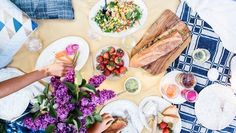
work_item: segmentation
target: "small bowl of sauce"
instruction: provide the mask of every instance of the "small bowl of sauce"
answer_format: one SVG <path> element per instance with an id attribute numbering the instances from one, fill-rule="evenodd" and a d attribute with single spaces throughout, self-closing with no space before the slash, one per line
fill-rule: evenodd
<path id="1" fill-rule="evenodd" d="M 131 77 L 127 79 L 124 84 L 124 88 L 128 93 L 133 94 L 138 94 L 140 92 L 141 88 L 141 84 L 140 80 L 135 77 Z"/>

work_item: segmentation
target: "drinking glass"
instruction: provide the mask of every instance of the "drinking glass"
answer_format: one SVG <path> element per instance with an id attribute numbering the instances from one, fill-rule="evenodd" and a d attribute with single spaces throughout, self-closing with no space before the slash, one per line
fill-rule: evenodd
<path id="1" fill-rule="evenodd" d="M 29 51 L 33 52 L 37 52 L 42 49 L 42 45 L 41 40 L 40 40 L 36 37 L 31 36 L 31 38 L 30 36 L 26 43 L 26 47 L 27 47 Z"/>
<path id="2" fill-rule="evenodd" d="M 187 100 L 189 102 L 195 102 L 197 100 L 198 94 L 195 90 L 191 89 L 185 89 L 181 91 L 181 96 Z"/>
<path id="3" fill-rule="evenodd" d="M 192 54 L 193 60 L 198 63 L 204 63 L 209 60 L 210 56 L 210 52 L 206 49 L 198 48 L 199 49 L 195 49 Z"/>
<path id="4" fill-rule="evenodd" d="M 186 88 L 192 88 L 196 85 L 197 81 L 195 76 L 191 73 L 179 73 L 181 74 L 177 74 L 175 80 L 176 78 L 176 82 L 180 85 Z"/>
<path id="5" fill-rule="evenodd" d="M 135 48 L 135 46 L 137 42 L 136 43 L 136 38 L 134 36 L 130 35 L 128 36 L 123 37 L 121 41 L 122 41 L 122 43 L 123 47 L 127 50 L 126 51 L 130 53 L 132 50 L 134 46 Z"/>

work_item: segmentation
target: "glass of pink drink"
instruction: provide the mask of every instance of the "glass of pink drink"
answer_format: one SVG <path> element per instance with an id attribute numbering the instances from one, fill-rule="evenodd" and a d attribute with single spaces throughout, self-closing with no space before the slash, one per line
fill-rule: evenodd
<path id="1" fill-rule="evenodd" d="M 195 90 L 191 89 L 185 89 L 181 91 L 181 93 L 182 97 L 183 97 L 189 102 L 195 102 L 197 100 L 198 94 Z"/>

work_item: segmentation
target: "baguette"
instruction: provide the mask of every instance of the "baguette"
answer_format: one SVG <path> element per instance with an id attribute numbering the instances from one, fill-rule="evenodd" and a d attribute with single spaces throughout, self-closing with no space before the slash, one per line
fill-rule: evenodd
<path id="1" fill-rule="evenodd" d="M 161 57 L 167 54 L 176 48 L 180 46 L 183 42 L 183 40 L 181 34 L 177 31 L 173 31 L 167 36 L 165 36 L 165 38 L 155 42 L 153 45 L 139 52 L 132 57 L 130 62 L 130 66 L 133 67 L 141 67 L 149 64 L 155 61 Z"/>

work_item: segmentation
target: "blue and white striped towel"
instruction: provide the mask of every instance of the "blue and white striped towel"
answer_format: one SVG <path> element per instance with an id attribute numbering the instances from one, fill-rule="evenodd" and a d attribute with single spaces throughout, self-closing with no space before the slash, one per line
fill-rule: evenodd
<path id="1" fill-rule="evenodd" d="M 183 1 L 179 6 L 177 11 L 177 15 L 187 24 L 192 33 L 192 42 L 172 64 L 167 71 L 178 70 L 183 71 L 190 72 L 194 73 L 197 77 L 198 82 L 195 88 L 195 90 L 199 92 L 205 87 L 213 83 L 213 82 L 208 80 L 207 73 L 210 68 L 215 68 L 219 70 L 220 76 L 216 82 L 220 84 L 226 85 L 230 84 L 228 80 L 230 76 L 229 62 L 233 54 L 224 48 L 223 49 L 222 43 L 219 37 L 212 29 L 210 25 L 209 25 L 203 20 L 200 17 L 196 12 L 192 11 L 190 7 Z M 236 117 L 234 120 L 228 127 L 219 131 L 213 131 L 204 127 L 198 122 L 194 112 L 194 104 L 192 103 L 186 102 L 178 106 L 180 114 L 182 121 L 182 128 L 181 133 L 232 133 L 236 132 Z M 191 54 L 195 48 L 204 48 L 210 51 L 211 55 L 210 59 L 206 63 L 202 64 L 198 64 L 193 61 Z"/>

